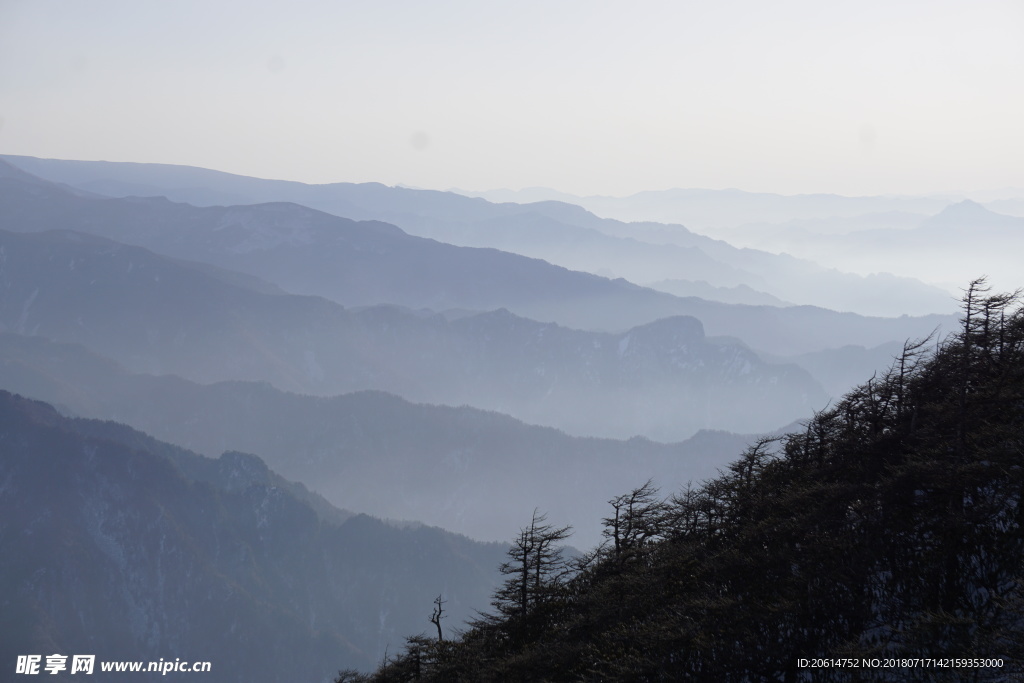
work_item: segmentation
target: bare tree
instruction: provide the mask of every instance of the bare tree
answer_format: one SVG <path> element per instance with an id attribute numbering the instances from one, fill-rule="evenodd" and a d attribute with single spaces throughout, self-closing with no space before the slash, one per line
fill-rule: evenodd
<path id="1" fill-rule="evenodd" d="M 443 601 L 440 593 L 434 601 L 434 608 L 429 620 L 436 627 L 438 636 L 438 641 L 444 641 L 441 624 L 441 621 L 444 617 L 443 605 L 448 601 Z"/>

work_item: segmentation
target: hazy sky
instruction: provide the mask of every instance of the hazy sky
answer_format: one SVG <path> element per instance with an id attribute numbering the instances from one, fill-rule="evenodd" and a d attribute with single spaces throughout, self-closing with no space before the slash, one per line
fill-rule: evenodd
<path id="1" fill-rule="evenodd" d="M 906 193 L 1024 187 L 1024 2 L 862 0 L 848 2 L 735 0 L 722 2 L 460 1 L 291 2 L 0 0 L 0 152 L 48 157 L 182 163 L 259 176 L 319 182 L 370 181 L 444 189 L 546 186 L 581 194 L 621 194 L 672 187 L 728 187 L 775 192 Z"/>

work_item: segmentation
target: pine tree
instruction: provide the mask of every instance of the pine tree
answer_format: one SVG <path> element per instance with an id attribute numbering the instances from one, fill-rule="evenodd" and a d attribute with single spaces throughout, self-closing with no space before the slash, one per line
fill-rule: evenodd
<path id="1" fill-rule="evenodd" d="M 890 368 L 815 415 L 803 429 L 780 440 L 759 441 L 715 479 L 662 500 L 651 483 L 611 500 L 612 514 L 604 520 L 606 543 L 579 563 L 565 562 L 559 549 L 569 530 L 551 526 L 537 513 L 516 539 L 501 570 L 507 578 L 495 597 L 496 614 L 473 625 L 422 678 L 431 681 L 582 680 L 625 681 L 724 680 L 1005 680 L 1024 673 L 1024 318 L 1015 294 L 991 295 L 981 279 L 965 291 L 963 327 L 930 350 L 930 339 L 908 342 Z M 799 657 L 1002 657 L 1005 665 L 997 669 L 808 670 L 797 667 Z M 398 680 L 384 677 L 394 666 L 381 668 L 373 681 Z"/>

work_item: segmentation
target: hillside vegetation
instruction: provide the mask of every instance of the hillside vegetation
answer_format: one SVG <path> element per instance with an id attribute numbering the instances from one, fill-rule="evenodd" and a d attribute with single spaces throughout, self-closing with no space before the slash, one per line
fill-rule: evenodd
<path id="1" fill-rule="evenodd" d="M 504 545 L 480 543 L 433 527 L 412 524 L 403 529 L 374 518 L 337 509 L 301 485 L 284 480 L 254 455 L 228 451 L 215 460 L 166 444 L 118 423 L 66 418 L 49 405 L 0 390 L 0 659 L 4 668 L 0 680 L 12 681 L 16 659 L 21 655 L 96 654 L 98 680 L 111 681 L 119 677 L 101 674 L 100 661 L 173 659 L 212 662 L 211 680 L 263 683 L 298 680 L 327 681 L 340 666 L 372 667 L 391 642 L 418 628 L 432 597 L 444 589 L 447 609 L 466 617 L 493 591 Z M 143 673 L 123 680 L 150 682 L 172 680 L 161 673 Z M 67 672 L 52 680 L 77 680 Z"/>
<path id="2" fill-rule="evenodd" d="M 1024 470 L 1024 317 L 1014 295 L 991 295 L 979 279 L 965 292 L 962 328 L 949 338 L 908 343 L 888 373 L 875 377 L 816 415 L 801 432 L 753 446 L 716 479 L 664 499 L 649 485 L 614 499 L 605 523 L 607 542 L 586 557 L 567 559 L 556 548 L 567 533 L 536 515 L 515 540 L 502 570 L 507 582 L 495 593 L 493 614 L 481 616 L 454 642 L 419 636 L 369 676 L 342 671 L 338 681 L 476 681 L 1005 680 L 1024 669 L 1024 607 L 1021 584 L 1024 549 L 1020 506 Z M 797 660 L 818 657 L 897 658 L 897 668 L 802 668 Z M 1002 658 L 1002 668 L 899 667 L 899 658 Z"/>

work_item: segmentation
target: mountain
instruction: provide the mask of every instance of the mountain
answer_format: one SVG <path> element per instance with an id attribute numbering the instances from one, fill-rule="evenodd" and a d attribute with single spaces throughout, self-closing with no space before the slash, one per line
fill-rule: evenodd
<path id="1" fill-rule="evenodd" d="M 95 654 L 97 674 L 103 660 L 208 661 L 217 681 L 327 680 L 341 666 L 368 668 L 378 662 L 387 647 L 429 628 L 425 615 L 438 592 L 444 596 L 449 628 L 484 602 L 495 581 L 494 568 L 505 549 L 427 527 L 399 529 L 361 514 L 337 523 L 325 520 L 310 504 L 290 491 L 257 457 L 230 452 L 214 461 L 164 444 L 118 424 L 63 418 L 49 406 L 0 391 L 0 549 L 0 583 L 4 588 L 0 618 L 0 657 L 11 666 L 20 654 Z M 157 673 L 131 680 L 163 681 Z"/>
<path id="2" fill-rule="evenodd" d="M 315 294 L 349 306 L 395 303 L 413 308 L 490 310 L 504 307 L 517 314 L 574 328 L 621 331 L 665 317 L 690 315 L 702 320 L 709 335 L 742 338 L 755 348 L 778 354 L 795 354 L 852 344 L 868 346 L 925 335 L 939 325 L 952 323 L 951 315 L 896 319 L 864 317 L 808 307 L 739 306 L 719 304 L 696 298 L 679 298 L 624 282 L 566 270 L 541 261 L 487 249 L 462 248 L 410 236 L 393 226 L 375 222 L 355 222 L 291 204 L 199 208 L 158 199 L 106 199 L 78 197 L 41 179 L 32 183 L 0 178 L 0 228 L 19 232 L 70 229 L 96 234 L 173 257 L 207 264 L 257 277 L 292 293 Z M 759 268 L 762 257 L 745 252 L 746 267 Z M 884 293 L 894 281 L 879 280 Z"/>
<path id="3" fill-rule="evenodd" d="M 856 387 L 861 378 L 883 375 L 903 351 L 904 343 L 890 342 L 871 348 L 854 345 L 790 356 L 766 356 L 773 362 L 794 364 L 806 370 L 819 381 L 830 396 L 835 399 L 841 398 L 851 387 Z"/>
<path id="4" fill-rule="evenodd" d="M 734 304 L 736 300 L 721 289 L 752 288 L 763 297 L 759 302 L 742 302 L 786 306 L 779 299 L 872 315 L 916 314 L 952 311 L 954 307 L 943 290 L 906 277 L 850 274 L 839 272 L 793 256 L 749 249 L 737 249 L 725 242 L 694 234 L 683 227 L 644 223 L 628 223 L 598 218 L 586 212 L 564 211 L 565 205 L 543 203 L 522 206 L 520 213 L 469 222 L 457 216 L 393 216 L 388 219 L 415 234 L 463 246 L 490 247 L 538 258 L 577 270 L 619 277 L 642 284 L 658 280 L 706 280 L 716 288 L 702 290 L 702 298 Z"/>
<path id="5" fill-rule="evenodd" d="M 193 381 L 264 380 L 281 389 L 326 396 L 364 389 L 385 390 L 415 401 L 472 406 L 504 412 L 529 422 L 562 428 L 572 433 L 625 438 L 639 434 L 666 441 L 684 439 L 703 427 L 744 433 L 768 431 L 808 414 L 825 399 L 820 387 L 799 367 L 767 365 L 742 344 L 706 338 L 701 322 L 689 317 L 668 318 L 618 334 L 586 332 L 531 321 L 502 310 L 448 320 L 439 315 L 385 306 L 351 310 L 321 298 L 269 293 L 230 282 L 191 265 L 94 236 L 74 232 L 0 233 L 0 330 L 82 344 L 135 372 L 176 374 Z"/>
<path id="6" fill-rule="evenodd" d="M 835 310 L 887 316 L 954 311 L 946 290 L 926 284 L 921 280 L 874 270 L 858 270 L 858 274 L 843 272 L 784 252 L 777 242 L 763 241 L 764 249 L 738 248 L 726 241 L 695 233 L 678 224 L 621 221 L 598 217 L 576 206 L 555 202 L 541 202 L 521 207 L 522 214 L 517 223 L 515 215 L 499 219 L 523 232 L 519 224 L 536 222 L 536 212 L 550 218 L 545 227 L 549 235 L 561 232 L 550 224 L 552 220 L 603 234 L 605 240 L 612 240 L 602 261 L 580 262 L 589 272 L 599 272 L 595 264 L 600 263 L 604 269 L 645 284 L 662 277 L 668 280 L 699 280 L 701 271 L 687 255 L 696 252 L 721 265 L 707 281 L 718 289 L 705 290 L 702 298 L 729 303 L 736 301 L 728 292 L 742 286 L 750 287 L 760 294 L 806 305 L 810 304 Z M 475 224 L 477 235 L 489 235 L 494 222 Z M 581 239 L 566 245 L 565 249 L 583 251 L 586 260 L 588 253 Z M 408 219 L 395 219 L 403 224 L 416 224 Z M 771 300 L 770 305 L 793 305 Z M 639 252 L 635 245 L 644 245 L 646 251 Z M 767 303 L 763 301 L 748 301 L 742 303 Z M 864 218 L 856 215 L 848 220 Z"/>
<path id="7" fill-rule="evenodd" d="M 1024 217 L 1024 191 L 1017 191 L 1018 196 L 1014 198 L 1004 198 L 991 201 L 985 203 L 986 207 L 995 212 L 1020 217 Z"/>
<path id="8" fill-rule="evenodd" d="M 960 237 L 959 233 L 966 228 L 974 232 L 981 231 L 992 237 L 1004 237 L 1020 239 L 1024 233 L 1024 218 L 997 213 L 974 201 L 966 200 L 948 206 L 940 212 L 924 220 L 918 229 L 921 233 L 925 233 L 932 238 L 944 233 L 951 238 Z"/>
<path id="9" fill-rule="evenodd" d="M 597 196 L 582 197 L 533 189 L 521 198 L 526 201 L 553 199 L 579 205 L 600 216 L 631 222 L 652 222 L 687 225 L 701 232 L 717 234 L 718 230 L 758 222 L 779 223 L 793 220 L 859 216 L 865 214 L 895 211 L 931 215 L 953 201 L 959 201 L 964 197 L 944 195 L 924 196 L 865 196 L 853 197 L 831 194 L 810 194 L 790 195 L 750 192 L 734 189 L 671 188 L 666 190 L 646 191 L 623 197 Z M 503 201 L 520 201 L 516 193 L 500 192 L 468 192 L 468 196 L 492 198 Z M 46 161 L 23 166 L 32 173 L 40 173 Z M 75 176 L 59 175 L 47 169 L 56 178 L 73 185 Z"/>
<path id="10" fill-rule="evenodd" d="M 645 681 L 950 680 L 1012 680 L 1024 674 L 1024 514 L 1019 503 L 1024 482 L 1024 310 L 1009 295 L 990 295 L 977 281 L 969 288 L 962 330 L 939 348 L 907 348 L 891 372 L 865 383 L 779 443 L 763 442 L 751 447 L 714 481 L 664 497 L 649 486 L 623 492 L 603 519 L 608 543 L 584 558 L 568 558 L 558 551 L 562 530 L 535 517 L 513 540 L 490 614 L 480 617 L 457 641 L 440 644 L 418 639 L 372 674 L 338 679 L 352 682 L 559 680 Z"/>
<path id="11" fill-rule="evenodd" d="M 511 537 L 529 511 L 542 506 L 553 518 L 575 526 L 574 543 L 589 545 L 599 542 L 596 520 L 608 500 L 627 482 L 642 484 L 647 478 L 671 487 L 707 478 L 750 441 L 748 437 L 721 432 L 701 432 L 685 442 L 665 445 L 639 438 L 624 441 L 571 437 L 557 430 L 527 425 L 503 415 L 464 407 L 457 408 L 414 404 L 377 391 L 322 398 L 282 392 L 265 383 L 233 382 L 201 385 L 175 377 L 132 374 L 80 346 L 54 343 L 41 338 L 0 334 L 0 388 L 45 400 L 74 415 L 120 421 L 163 440 L 212 457 L 229 450 L 255 453 L 287 478 L 303 482 L 337 504 L 386 518 L 413 519 L 481 539 L 505 540 Z"/>
<path id="12" fill-rule="evenodd" d="M 807 242 L 813 243 L 820 238 L 829 239 L 833 237 L 872 230 L 909 230 L 917 227 L 929 216 L 925 214 L 914 214 L 903 212 L 886 212 L 846 217 L 796 219 L 778 223 L 760 222 L 750 223 L 721 231 L 721 237 L 736 246 L 802 255 Z M 818 263 L 828 263 L 819 259 Z"/>
<path id="13" fill-rule="evenodd" d="M 995 287 L 1010 288 L 1016 287 L 1020 270 L 1016 257 L 1017 250 L 1024 248 L 1024 218 L 1001 214 L 969 199 L 946 206 L 931 216 L 920 216 L 913 220 L 880 219 L 876 227 L 837 234 L 829 228 L 831 222 L 806 221 L 797 226 L 748 226 L 741 232 L 729 232 L 750 245 L 784 251 L 847 271 L 862 273 L 885 271 L 902 273 L 922 280 L 941 284 L 953 292 L 980 274 L 987 274 Z"/>
<path id="14" fill-rule="evenodd" d="M 630 224 L 598 217 L 574 205 L 549 200 L 530 204 L 496 204 L 451 193 L 386 186 L 377 183 L 316 185 L 251 178 L 187 167 L 50 160 L 8 156 L 6 160 L 39 175 L 118 196 L 150 194 L 196 205 L 280 202 L 292 202 L 351 219 L 385 221 L 399 226 L 408 233 L 462 246 L 495 248 L 547 261 L 570 269 L 617 276 L 639 283 L 665 279 L 705 280 L 717 287 L 748 286 L 788 301 L 876 315 L 922 314 L 953 310 L 944 292 L 906 278 L 889 277 L 884 283 L 826 269 L 809 262 L 770 253 L 736 249 L 727 243 L 692 233 L 681 225 Z"/>
<path id="15" fill-rule="evenodd" d="M 702 280 L 695 281 L 687 280 L 671 279 L 648 283 L 649 287 L 681 297 L 694 297 L 726 303 L 741 304 L 756 306 L 764 305 L 773 306 L 791 306 L 792 304 L 744 285 L 738 285 L 734 287 L 715 287 Z"/>

